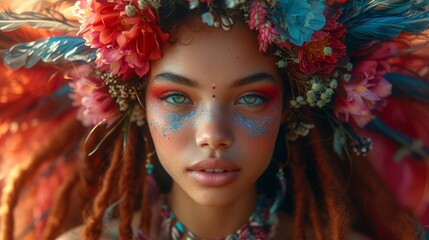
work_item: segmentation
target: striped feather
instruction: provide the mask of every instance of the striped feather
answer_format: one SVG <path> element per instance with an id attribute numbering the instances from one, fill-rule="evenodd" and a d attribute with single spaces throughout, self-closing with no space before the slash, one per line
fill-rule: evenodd
<path id="1" fill-rule="evenodd" d="M 62 65 L 66 62 L 59 60 L 62 58 L 68 61 L 80 61 L 89 62 L 95 59 L 96 51 L 85 45 L 85 40 L 80 37 L 75 37 L 64 36 L 60 37 L 53 37 L 38 41 L 20 44 L 15 45 L 4 54 L 3 60 L 5 65 L 13 69 L 17 69 L 23 66 L 27 68 L 30 68 L 40 61 L 47 63 L 55 62 L 58 65 Z"/>
<path id="2" fill-rule="evenodd" d="M 392 90 L 394 94 L 398 95 L 399 94 L 404 94 L 416 100 L 425 102 L 429 103 L 429 82 L 421 81 L 414 78 L 409 77 L 405 75 L 397 73 L 389 73 L 384 76 L 386 80 L 392 84 L 393 88 Z"/>
<path id="3" fill-rule="evenodd" d="M 348 51 L 353 51 L 361 47 L 374 40 L 383 40 L 395 38 L 402 32 L 414 33 L 418 33 L 423 31 L 429 27 L 429 11 L 427 7 L 429 4 L 429 0 L 359 0 L 349 3 L 344 9 L 340 22 L 347 27 L 347 34 L 346 39 Z"/>
<path id="4" fill-rule="evenodd" d="M 33 28 L 37 28 L 49 30 L 54 30 L 66 32 L 76 32 L 79 30 L 79 26 L 73 22 L 67 20 L 64 16 L 60 15 L 62 19 L 57 19 L 44 14 L 33 12 L 24 12 L 19 14 L 11 12 L 0 12 L 0 31 L 12 31 L 16 29 L 20 28 L 24 26 L 29 26 Z"/>

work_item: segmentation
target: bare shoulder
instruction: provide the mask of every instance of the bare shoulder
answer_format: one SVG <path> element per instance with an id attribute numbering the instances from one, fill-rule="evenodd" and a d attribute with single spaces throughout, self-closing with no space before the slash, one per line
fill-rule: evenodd
<path id="1" fill-rule="evenodd" d="M 278 215 L 279 223 L 280 227 L 278 229 L 278 234 L 280 238 L 281 239 L 288 240 L 292 240 L 293 238 L 293 216 L 291 216 L 281 212 L 279 212 Z M 349 236 L 348 240 L 370 240 L 372 239 L 363 234 L 356 231 L 351 230 Z M 314 239 L 313 234 L 309 226 L 306 231 L 307 233 L 308 239 Z"/>

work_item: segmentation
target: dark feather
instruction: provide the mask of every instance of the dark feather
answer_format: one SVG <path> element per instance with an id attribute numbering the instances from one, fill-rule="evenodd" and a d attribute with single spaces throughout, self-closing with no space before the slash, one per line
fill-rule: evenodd
<path id="1" fill-rule="evenodd" d="M 366 127 L 370 129 L 373 129 L 378 132 L 396 142 L 400 147 L 397 152 L 395 157 L 398 161 L 406 155 L 411 155 L 417 159 L 424 159 L 429 156 L 429 150 L 428 146 L 425 146 L 420 139 L 415 140 L 408 136 L 388 126 L 380 119 L 376 118 L 369 123 Z"/>
<path id="2" fill-rule="evenodd" d="M 60 36 L 62 37 L 53 37 L 38 41 L 20 44 L 15 45 L 4 54 L 3 60 L 5 65 L 13 69 L 17 69 L 23 66 L 30 68 L 40 61 L 48 63 L 54 62 L 58 65 L 65 64 L 65 61 L 58 60 L 62 58 L 67 61 L 80 61 L 89 62 L 95 58 L 96 54 L 96 50 L 85 45 L 85 40 L 80 37 Z"/>
<path id="3" fill-rule="evenodd" d="M 76 32 L 79 30 L 79 26 L 73 22 L 68 20 L 61 14 L 53 11 L 48 15 L 43 14 L 35 12 L 24 12 L 19 14 L 11 12 L 0 12 L 0 31 L 12 31 L 21 27 L 25 26 L 29 26 L 35 28 L 39 28 L 43 29 L 60 31 L 65 32 Z"/>
<path id="4" fill-rule="evenodd" d="M 422 32 L 429 27 L 429 11 L 427 7 L 429 4 L 429 0 L 358 0 L 348 4 L 343 11 L 343 14 L 340 20 L 348 29 L 346 39 L 348 51 L 353 51 L 374 40 L 384 40 L 397 37 L 401 32 L 416 33 Z"/>
<path id="5" fill-rule="evenodd" d="M 405 75 L 397 73 L 389 73 L 384 76 L 386 80 L 390 82 L 393 86 L 393 90 L 392 90 L 394 94 L 404 94 L 416 100 L 425 102 L 429 103 L 429 83 L 427 82 L 421 81 Z"/>

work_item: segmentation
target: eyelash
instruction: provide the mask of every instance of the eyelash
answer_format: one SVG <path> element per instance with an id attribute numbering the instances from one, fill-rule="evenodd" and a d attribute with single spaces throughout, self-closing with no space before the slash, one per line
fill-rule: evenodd
<path id="1" fill-rule="evenodd" d="M 166 95 L 161 97 L 160 99 L 167 102 L 167 103 L 175 105 L 179 105 L 192 103 L 190 99 L 184 94 L 180 92 L 171 92 L 167 94 Z M 183 99 L 183 101 L 181 102 L 177 102 L 177 98 L 175 101 L 175 97 L 182 97 Z"/>
<path id="2" fill-rule="evenodd" d="M 241 96 L 236 102 L 236 104 L 243 104 L 248 106 L 251 107 L 255 106 L 259 106 L 263 104 L 268 101 L 268 98 L 259 94 L 253 93 L 249 93 L 251 94 L 246 94 Z M 249 97 L 256 98 L 254 101 L 250 103 L 245 99 Z"/>
<path id="3" fill-rule="evenodd" d="M 237 104 L 242 104 L 250 107 L 254 107 L 259 106 L 263 104 L 268 101 L 268 98 L 259 94 L 253 93 L 249 93 L 251 94 L 245 94 L 239 97 L 239 99 L 234 103 Z M 189 104 L 193 102 L 183 93 L 179 92 L 172 92 L 165 95 L 160 98 L 163 101 L 165 101 L 170 104 L 177 105 Z M 249 102 L 249 101 L 245 99 L 249 97 L 251 97 L 255 98 L 253 102 Z M 177 97 L 183 98 L 183 100 L 181 101 L 177 101 Z"/>

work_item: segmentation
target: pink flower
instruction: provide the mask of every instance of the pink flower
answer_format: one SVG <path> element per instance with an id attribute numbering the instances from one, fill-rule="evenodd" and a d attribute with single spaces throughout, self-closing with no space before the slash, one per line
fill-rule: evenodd
<path id="1" fill-rule="evenodd" d="M 266 8 L 262 5 L 260 1 L 255 1 L 251 3 L 251 4 L 249 12 L 249 21 L 248 26 L 249 24 L 250 29 L 254 30 L 258 30 L 265 24 L 267 13 Z"/>
<path id="2" fill-rule="evenodd" d="M 251 30 L 257 30 L 259 34 L 258 33 L 259 50 L 265 52 L 266 52 L 268 48 L 278 36 L 279 34 L 270 22 L 266 21 L 267 13 L 266 7 L 259 1 L 253 1 L 250 7 L 249 14 L 249 22 L 248 24 Z"/>
<path id="3" fill-rule="evenodd" d="M 121 0 L 114 2 L 106 0 L 98 0 L 79 5 L 86 6 L 90 13 L 84 20 L 81 31 L 89 44 L 95 48 L 99 48 L 98 52 L 100 57 L 96 60 L 99 66 L 106 65 L 110 73 L 121 76 L 125 81 L 135 76 L 142 77 L 149 71 L 149 61 L 161 58 L 161 44 L 168 40 L 168 34 L 163 32 L 158 25 L 154 10 L 149 6 L 143 9 L 138 8 L 137 0 L 133 0 L 132 4 Z M 127 15 L 126 6 L 133 8 L 135 12 Z"/>
<path id="4" fill-rule="evenodd" d="M 70 86 L 73 91 L 69 96 L 72 100 L 73 106 L 79 107 L 77 118 L 86 126 L 96 125 L 102 121 L 106 121 L 107 124 L 112 124 L 116 118 L 116 114 L 119 110 L 118 106 L 113 99 L 104 85 L 103 80 L 93 73 L 94 66 L 90 64 L 84 64 L 86 65 L 81 65 L 70 71 L 67 75 L 67 77 L 71 78 Z"/>
<path id="5" fill-rule="evenodd" d="M 307 75 L 312 75 L 316 73 L 326 74 L 329 75 L 338 65 L 338 59 L 346 55 L 346 47 L 344 43 L 344 39 L 346 32 L 346 28 L 338 23 L 337 20 L 340 14 L 332 16 L 326 16 L 327 20 L 326 24 L 323 29 L 315 32 L 312 37 L 312 41 L 306 43 L 301 47 L 297 47 L 297 52 L 301 71 Z"/>
<path id="6" fill-rule="evenodd" d="M 384 79 L 384 75 L 390 70 L 390 66 L 386 61 L 366 60 L 362 60 L 355 64 L 352 72 L 350 81 L 343 84 L 343 89 L 341 89 L 335 103 L 334 112 L 337 118 L 343 121 L 348 122 L 351 118 L 358 126 L 363 127 L 371 120 L 375 117 L 371 112 L 383 103 L 383 99 L 391 94 L 391 84 Z"/>
<path id="7" fill-rule="evenodd" d="M 259 50 L 263 52 L 266 52 L 269 46 L 271 45 L 275 38 L 278 34 L 276 30 L 269 24 L 264 24 L 264 25 L 260 27 L 258 36 L 259 46 Z"/>

